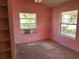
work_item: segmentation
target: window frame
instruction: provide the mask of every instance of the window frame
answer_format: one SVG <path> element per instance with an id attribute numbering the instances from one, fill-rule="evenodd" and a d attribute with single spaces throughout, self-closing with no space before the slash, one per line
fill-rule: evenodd
<path id="1" fill-rule="evenodd" d="M 19 15 L 19 19 L 20 27 L 21 33 L 26 34 L 32 34 L 32 32 L 35 33 L 36 33 L 37 23 L 37 13 L 33 13 L 29 12 L 30 13 L 26 12 L 20 12 Z M 34 18 L 27 18 L 29 17 L 25 18 L 21 18 L 20 15 L 21 13 L 28 14 L 35 14 L 36 17 Z M 21 24 L 27 24 L 25 25 L 30 24 L 35 24 L 35 28 L 29 28 L 31 27 L 24 29 L 21 28 Z M 20 23 L 21 19 L 34 19 L 35 21 L 35 23 L 21 23 L 21 21 Z M 27 32 L 28 31 L 30 32 Z M 33 32 L 33 31 L 34 31 L 35 32 Z"/>
<path id="2" fill-rule="evenodd" d="M 78 20 L 78 16 L 79 12 L 78 14 L 79 10 L 77 9 L 74 10 L 64 11 L 61 12 L 60 25 L 60 36 L 67 39 L 75 40 L 77 35 L 77 30 Z M 75 24 L 68 24 L 71 25 L 75 25 L 76 27 L 75 31 L 76 30 L 75 34 L 75 38 L 70 36 L 64 35 L 62 35 L 61 31 L 63 30 L 61 29 L 63 22 L 62 24 L 62 19 L 63 15 L 61 15 L 65 12 L 72 12 L 73 11 L 77 11 L 77 23 Z M 66 22 L 66 24 L 67 24 L 67 23 Z"/>

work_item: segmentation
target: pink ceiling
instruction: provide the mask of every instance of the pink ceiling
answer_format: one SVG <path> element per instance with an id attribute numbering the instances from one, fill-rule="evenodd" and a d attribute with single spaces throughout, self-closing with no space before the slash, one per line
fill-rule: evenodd
<path id="1" fill-rule="evenodd" d="M 42 3 L 50 7 L 59 5 L 65 3 L 72 1 L 70 0 L 43 0 Z"/>

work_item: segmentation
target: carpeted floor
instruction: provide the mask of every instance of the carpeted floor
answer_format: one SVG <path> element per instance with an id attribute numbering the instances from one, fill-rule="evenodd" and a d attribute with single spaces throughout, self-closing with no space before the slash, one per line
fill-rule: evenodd
<path id="1" fill-rule="evenodd" d="M 39 41 L 37 42 L 30 43 L 26 44 L 28 43 L 18 44 L 16 45 L 16 49 L 17 59 L 79 59 L 79 53 L 77 53 L 69 49 L 65 48 L 60 45 L 57 44 L 57 43 L 49 41 Z"/>

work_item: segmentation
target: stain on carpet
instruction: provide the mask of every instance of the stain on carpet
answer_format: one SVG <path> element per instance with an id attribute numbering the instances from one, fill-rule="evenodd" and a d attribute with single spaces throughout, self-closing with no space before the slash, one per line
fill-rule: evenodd
<path id="1" fill-rule="evenodd" d="M 39 41 L 37 42 L 28 43 L 18 44 L 16 46 L 16 51 L 17 59 L 79 59 L 79 53 L 77 53 L 71 50 L 61 46 L 62 45 L 58 45 L 57 43 L 49 41 Z"/>

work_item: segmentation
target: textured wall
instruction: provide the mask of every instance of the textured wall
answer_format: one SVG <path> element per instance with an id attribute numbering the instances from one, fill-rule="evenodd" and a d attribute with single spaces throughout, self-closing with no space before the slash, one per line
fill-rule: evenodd
<path id="1" fill-rule="evenodd" d="M 51 21 L 50 14 L 50 9 L 47 7 L 41 4 L 37 4 L 33 3 L 33 0 L 13 0 L 11 1 L 12 5 L 12 11 L 13 19 L 13 23 L 14 29 L 13 27 L 14 31 L 14 35 L 15 37 L 14 38 L 16 42 L 17 43 L 21 43 L 34 41 L 39 40 L 46 39 L 50 38 L 50 19 Z M 37 33 L 25 35 L 21 33 L 19 24 L 19 20 L 18 16 L 19 12 L 32 12 L 37 13 L 37 26 L 36 30 L 37 28 Z"/>
<path id="2" fill-rule="evenodd" d="M 61 13 L 62 11 L 66 11 L 78 9 L 79 11 L 79 1 L 78 0 L 74 0 L 74 1 L 69 3 L 58 6 L 52 9 L 52 35 L 51 36 L 52 40 L 54 40 L 61 44 L 74 50 L 79 52 L 79 15 L 78 17 L 78 21 L 77 32 L 77 36 L 75 40 L 70 40 L 66 38 L 61 37 L 60 34 L 60 29 L 59 31 L 60 27 Z"/>

